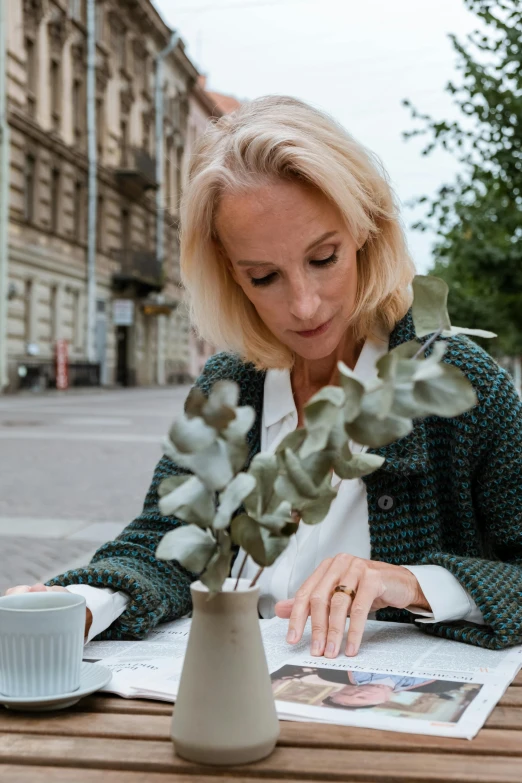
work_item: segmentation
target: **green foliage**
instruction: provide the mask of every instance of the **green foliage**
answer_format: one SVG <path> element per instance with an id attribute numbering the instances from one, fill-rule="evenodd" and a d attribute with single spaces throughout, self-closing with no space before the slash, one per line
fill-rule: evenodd
<path id="1" fill-rule="evenodd" d="M 193 475 L 165 479 L 159 489 L 161 514 L 174 515 L 188 524 L 166 534 L 156 551 L 159 559 L 175 559 L 191 572 L 197 573 L 212 595 L 220 590 L 230 568 L 233 544 L 241 548 L 262 568 L 272 565 L 286 547 L 299 522 L 316 525 L 324 519 L 337 493 L 332 485 L 332 473 L 340 479 L 360 478 L 378 469 L 385 459 L 373 453 L 351 453 L 350 440 L 375 449 L 410 434 L 413 419 L 431 415 L 456 417 L 477 403 L 473 388 L 458 368 L 444 362 L 445 342 L 435 342 L 440 335 L 450 336 L 464 330 L 452 326 L 447 310 L 447 284 L 435 278 L 417 277 L 414 281 L 413 319 L 418 339 L 432 335 L 423 346 L 416 340 L 388 352 L 377 364 L 378 378 L 365 385 L 344 363 L 339 363 L 339 386 L 326 386 L 311 398 L 304 409 L 304 427 L 285 436 L 274 454 L 259 453 L 244 471 L 247 449 L 245 438 L 254 420 L 253 409 L 238 406 L 238 387 L 229 381 L 216 384 L 207 399 L 196 389 L 187 398 L 184 415 L 174 423 L 164 443 L 164 451 L 175 463 L 191 470 Z"/>
<path id="2" fill-rule="evenodd" d="M 462 165 L 461 173 L 454 183 L 443 186 L 431 202 L 425 197 L 419 201 L 430 204 L 427 219 L 416 226 L 422 230 L 432 225 L 437 233 L 434 274 L 446 280 L 452 292 L 449 304 L 450 315 L 457 320 L 496 331 L 500 337 L 492 345 L 493 353 L 514 355 L 522 353 L 522 6 L 519 0 L 464 0 L 466 7 L 477 15 L 481 28 L 462 42 L 451 36 L 462 76 L 460 85 L 448 84 L 446 88 L 463 114 L 460 122 L 438 121 L 412 108 L 412 116 L 423 126 L 408 133 L 406 137 L 425 135 L 430 138 L 422 154 L 429 154 L 434 148 L 443 148 L 456 155 Z"/>

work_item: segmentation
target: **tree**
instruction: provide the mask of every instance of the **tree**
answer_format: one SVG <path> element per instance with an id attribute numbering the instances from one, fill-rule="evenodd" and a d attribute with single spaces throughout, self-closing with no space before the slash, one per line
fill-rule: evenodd
<path id="1" fill-rule="evenodd" d="M 422 153 L 427 155 L 436 148 L 441 147 L 455 154 L 463 166 L 455 182 L 441 187 L 433 200 L 423 196 L 419 201 L 429 205 L 426 219 L 415 226 L 423 231 L 429 226 L 436 228 L 437 240 L 434 248 L 435 264 L 433 273 L 445 279 L 450 286 L 450 314 L 453 320 L 496 331 L 500 337 L 491 346 L 493 353 L 515 355 L 522 354 L 522 0 L 464 0 L 466 6 L 475 13 L 483 28 L 470 34 L 464 43 L 451 36 L 462 78 L 458 86 L 450 82 L 445 89 L 451 94 L 462 115 L 460 122 L 438 121 L 412 107 L 409 101 L 404 102 L 411 110 L 413 118 L 421 121 L 423 127 L 407 132 L 404 137 L 424 135 L 430 138 Z"/>

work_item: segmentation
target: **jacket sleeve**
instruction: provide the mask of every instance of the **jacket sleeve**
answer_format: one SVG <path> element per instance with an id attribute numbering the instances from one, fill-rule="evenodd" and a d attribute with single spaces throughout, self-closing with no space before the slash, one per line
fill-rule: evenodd
<path id="1" fill-rule="evenodd" d="M 68 571 L 50 580 L 47 584 L 66 586 L 74 584 L 84 584 L 102 588 L 107 587 L 127 593 L 130 598 L 127 608 L 111 626 L 96 638 L 101 639 L 142 639 L 160 622 L 177 619 L 191 610 L 190 584 L 198 577 L 186 570 L 176 561 L 162 561 L 155 558 L 155 550 L 166 533 L 184 523 L 174 517 L 161 516 L 158 504 L 158 487 L 162 480 L 170 476 L 188 474 L 186 470 L 175 465 L 168 457 L 164 456 L 156 466 L 151 484 L 146 496 L 141 514 L 113 541 L 107 543 L 98 549 L 88 566 Z M 208 361 L 196 383 L 207 395 L 214 382 L 228 376 L 226 355 L 221 354 Z"/>
<path id="2" fill-rule="evenodd" d="M 486 625 L 479 626 L 461 621 L 424 624 L 422 629 L 435 635 L 492 649 L 499 649 L 522 643 L 522 404 L 507 373 L 499 368 L 489 394 L 477 410 L 474 441 L 475 453 L 478 457 L 472 479 L 477 521 L 480 527 L 486 559 L 462 557 L 445 553 L 430 553 L 421 562 L 441 565 L 452 573 L 469 594 L 481 611 Z"/>

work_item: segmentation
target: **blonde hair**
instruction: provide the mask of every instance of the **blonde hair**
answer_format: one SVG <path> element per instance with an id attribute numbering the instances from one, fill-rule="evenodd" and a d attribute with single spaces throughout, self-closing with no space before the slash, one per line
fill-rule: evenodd
<path id="1" fill-rule="evenodd" d="M 377 325 L 390 331 L 408 309 L 410 302 L 410 283 L 416 271 L 408 252 L 394 197 L 385 172 L 378 160 L 329 116 L 297 99 L 281 96 L 268 96 L 243 104 L 239 109 L 214 121 L 197 142 L 189 167 L 188 179 L 181 205 L 181 273 L 187 296 L 192 323 L 202 338 L 213 344 L 236 352 L 259 368 L 291 368 L 295 355 L 272 334 L 240 287 L 233 278 L 214 229 L 214 221 L 221 194 L 232 191 L 239 192 L 274 178 L 302 181 L 318 189 L 338 208 L 352 237 L 361 248 L 357 254 L 358 288 L 351 325 L 357 339 L 364 339 Z"/>

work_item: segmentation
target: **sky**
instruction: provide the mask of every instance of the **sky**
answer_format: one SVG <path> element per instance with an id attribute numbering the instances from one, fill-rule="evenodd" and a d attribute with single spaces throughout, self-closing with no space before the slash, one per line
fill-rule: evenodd
<path id="1" fill-rule="evenodd" d="M 429 271 L 434 235 L 411 230 L 411 224 L 425 213 L 423 207 L 410 207 L 410 202 L 417 196 L 434 194 L 441 184 L 453 181 L 459 165 L 448 152 L 438 151 L 427 157 L 421 155 L 422 139 L 404 141 L 402 133 L 415 127 L 409 112 L 401 102 L 408 97 L 418 109 L 438 119 L 456 119 L 458 113 L 444 87 L 450 79 L 458 82 L 457 59 L 448 36 L 451 32 L 463 40 L 476 26 L 476 18 L 466 10 L 463 0 L 275 0 L 152 0 L 167 24 L 181 33 L 189 56 L 202 73 L 207 75 L 209 89 L 247 99 L 269 94 L 286 94 L 300 98 L 333 115 L 357 139 L 379 156 L 389 174 L 400 203 L 409 246 L 419 272 Z"/>

